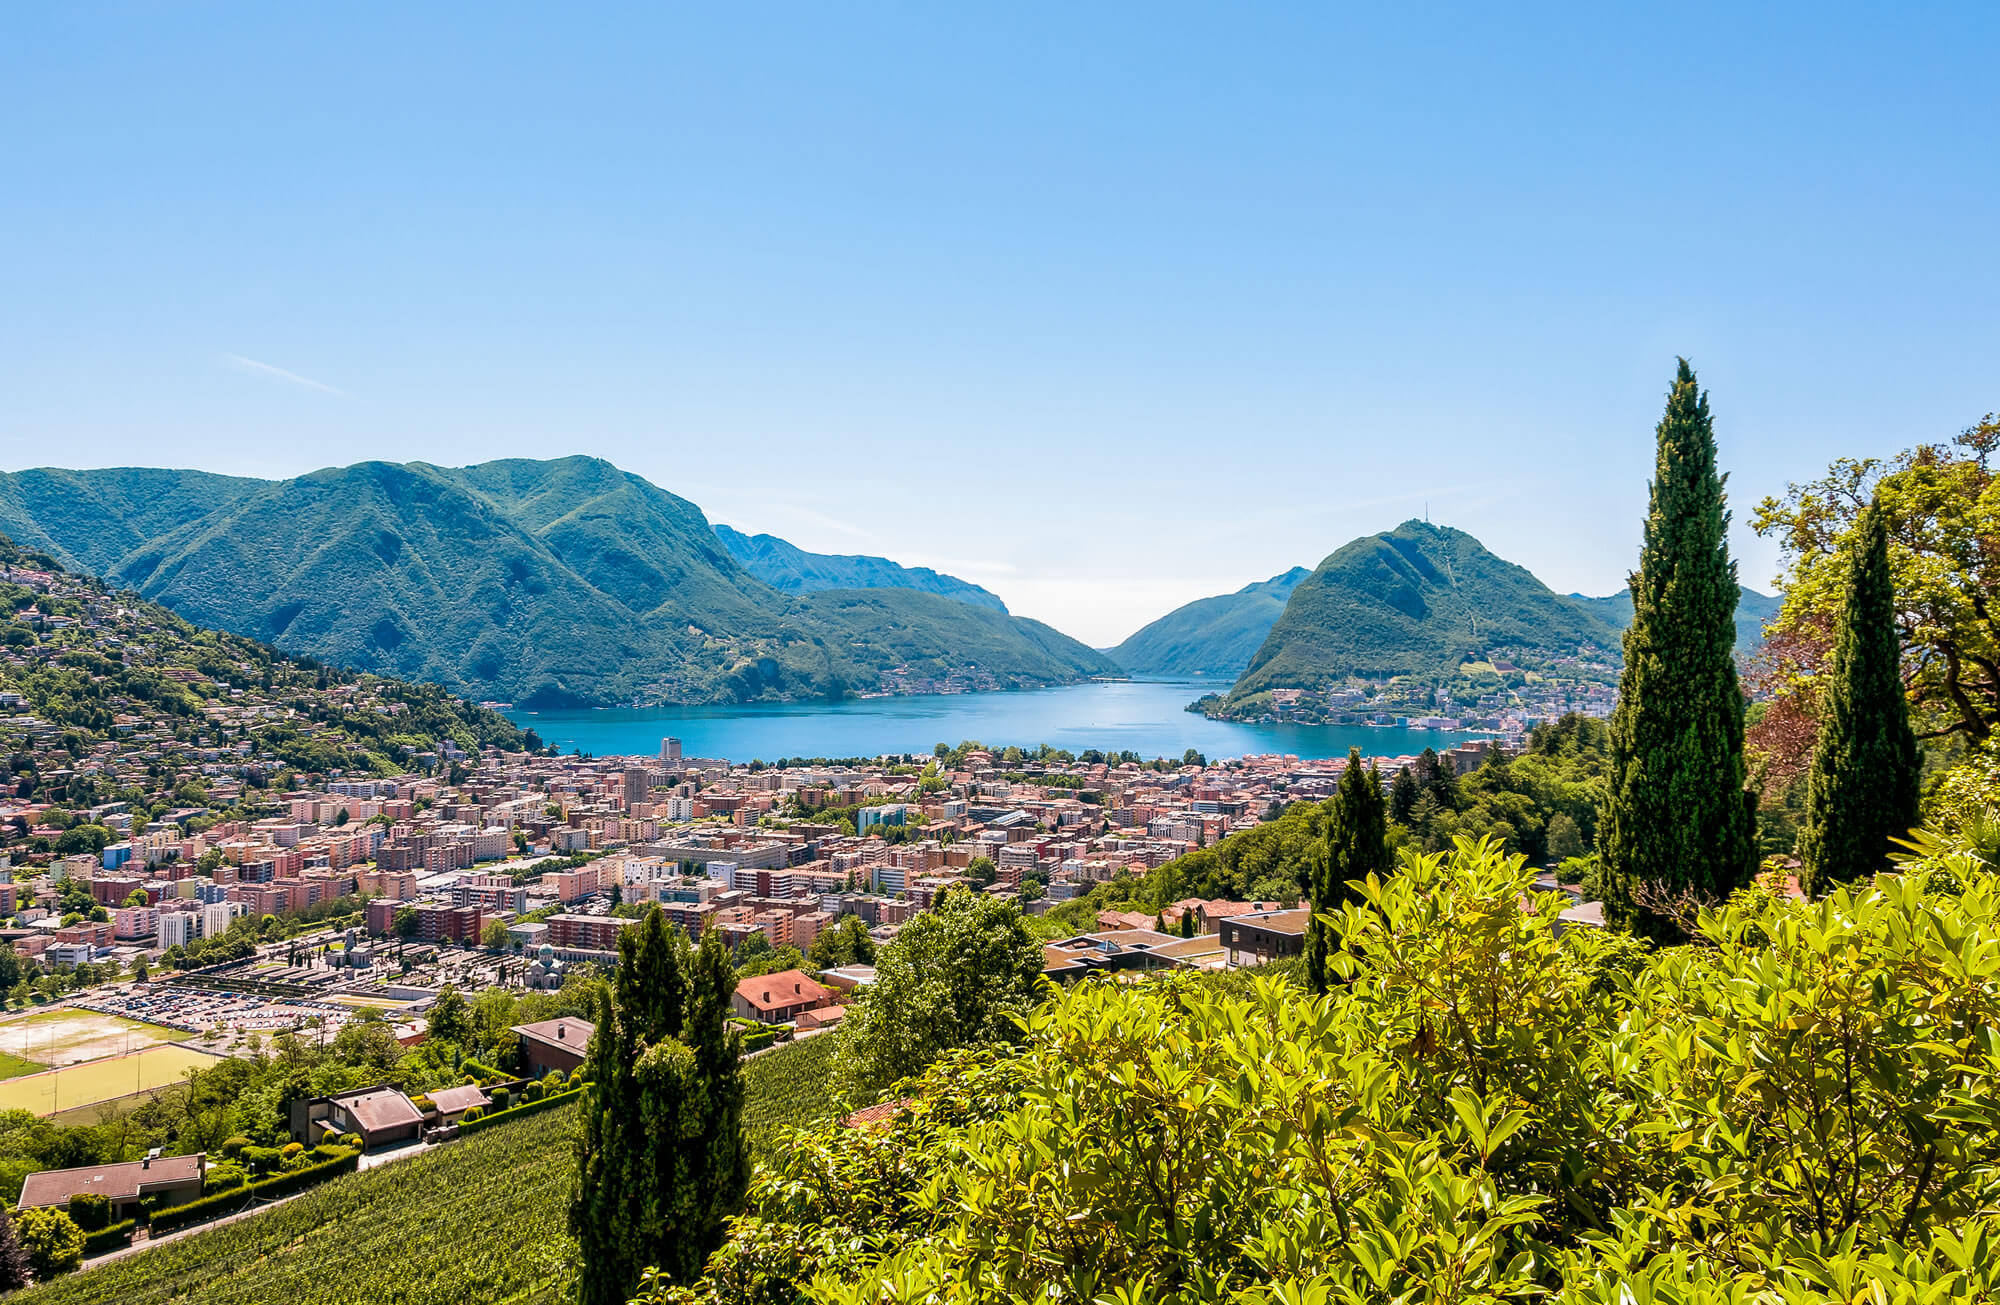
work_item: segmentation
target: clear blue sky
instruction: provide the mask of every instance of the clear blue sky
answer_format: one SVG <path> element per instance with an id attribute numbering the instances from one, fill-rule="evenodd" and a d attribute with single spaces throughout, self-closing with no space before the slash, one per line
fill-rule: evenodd
<path id="1" fill-rule="evenodd" d="M 1077 636 L 1106 644 L 1181 601 L 1264 577 L 1429 509 L 1564 590 L 1611 591 L 1634 559 L 1652 432 L 1676 353 L 1691 356 L 1714 397 L 1748 582 L 1768 582 L 1774 554 L 1740 528 L 1756 498 L 1845 455 L 1946 438 L 2000 403 L 1999 6 L 1623 6 L 1410 15 L 1408 7 L 1105 5 L 594 7 L 159 4 L 8 6 L 0 43 L 0 466 L 166 464 L 277 476 L 372 457 L 440 462 L 593 452 L 697 501 L 713 518 L 824 550 L 876 552 L 957 571 Z"/>

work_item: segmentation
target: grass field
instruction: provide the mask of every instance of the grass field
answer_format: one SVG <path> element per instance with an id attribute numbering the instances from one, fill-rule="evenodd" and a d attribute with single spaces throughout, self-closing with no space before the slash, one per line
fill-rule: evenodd
<path id="1" fill-rule="evenodd" d="M 187 1068 L 215 1063 L 215 1057 L 176 1046 L 153 1046 L 126 1056 L 116 1056 L 15 1078 L 0 1082 L 0 1109 L 26 1109 L 38 1115 L 49 1115 L 154 1089 L 179 1081 Z"/>
<path id="2" fill-rule="evenodd" d="M 575 1248 L 564 1227 L 574 1164 L 571 1147 L 576 1108 L 567 1106 L 478 1133 L 425 1154 L 332 1181 L 263 1214 L 189 1236 L 9 1297 L 7 1305 L 268 1305 L 354 1305 L 382 1302 L 398 1305 L 550 1305 L 563 1299 Z M 827 1088 L 833 1038 L 822 1037 L 776 1050 L 746 1064 L 746 1128 L 754 1148 L 763 1155 L 780 1129 L 830 1115 Z"/>
<path id="3" fill-rule="evenodd" d="M 42 1011 L 0 1022 L 0 1052 L 48 1067 L 67 1065 L 117 1055 L 182 1037 L 178 1031 L 121 1017 L 77 1009 L 66 1008 Z"/>
<path id="4" fill-rule="evenodd" d="M 0 1081 L 22 1075 L 38 1073 L 46 1070 L 49 1066 L 6 1053 L 0 1053 Z"/>

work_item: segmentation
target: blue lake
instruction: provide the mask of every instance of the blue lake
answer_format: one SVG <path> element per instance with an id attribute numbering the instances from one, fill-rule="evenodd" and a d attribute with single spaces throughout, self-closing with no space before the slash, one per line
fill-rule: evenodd
<path id="1" fill-rule="evenodd" d="M 1338 756 L 1357 746 L 1368 756 L 1396 756 L 1463 743 L 1470 736 L 1429 730 L 1356 726 L 1258 725 L 1213 721 L 1183 709 L 1205 693 L 1227 691 L 1227 683 L 1169 680 L 1133 680 L 1084 684 L 1024 692 L 872 698 L 829 703 L 531 711 L 508 710 L 507 717 L 567 752 L 575 748 L 597 755 L 657 755 L 664 736 L 679 737 L 686 755 L 743 761 L 797 756 L 872 757 L 888 752 L 929 753 L 935 744 L 976 740 L 993 747 L 1050 745 L 1070 750 L 1137 751 L 1143 758 L 1178 757 L 1191 747 L 1213 760 L 1255 753 L 1292 753 L 1304 757 Z"/>

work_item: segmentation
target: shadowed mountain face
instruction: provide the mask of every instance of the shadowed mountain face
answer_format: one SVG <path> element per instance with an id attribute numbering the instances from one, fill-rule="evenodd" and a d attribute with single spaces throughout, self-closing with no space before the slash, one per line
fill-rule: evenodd
<path id="1" fill-rule="evenodd" d="M 885 671 L 902 667 L 919 680 L 952 674 L 1003 687 L 1058 683 L 1116 669 L 1100 654 L 1041 625 L 950 598 L 906 589 L 781 593 L 740 566 L 695 505 L 598 459 L 574 457 L 551 461 L 509 460 L 460 469 L 376 461 L 273 482 L 164 470 L 37 471 L 0 475 L 0 530 L 175 609 L 190 619 L 351 667 L 440 682 L 469 695 L 538 703 L 695 702 L 818 698 L 875 688 Z"/>
<path id="2" fill-rule="evenodd" d="M 748 535 L 719 523 L 713 529 L 733 558 L 752 575 L 784 593 L 801 593 L 835 589 L 905 589 L 953 598 L 1004 613 L 1007 609 L 1001 599 L 978 585 L 923 567 L 906 567 L 881 557 L 862 555 L 833 555 L 808 552 L 769 534 Z"/>
<path id="3" fill-rule="evenodd" d="M 1391 531 L 1358 539 L 1337 550 L 1294 587 L 1284 609 L 1232 691 L 1232 699 L 1279 686 L 1309 688 L 1350 675 L 1449 675 L 1463 660 L 1476 659 L 1495 647 L 1572 652 L 1586 644 L 1613 651 L 1619 646 L 1618 629 L 1590 604 L 1553 593 L 1528 571 L 1494 556 L 1469 534 L 1411 520 Z"/>
<path id="4" fill-rule="evenodd" d="M 1296 567 L 1271 579 L 1247 585 L 1234 593 L 1204 598 L 1184 605 L 1144 627 L 1107 652 L 1113 659 L 1133 674 L 1174 675 L 1239 675 L 1262 645 L 1296 585 L 1311 573 L 1304 567 Z"/>

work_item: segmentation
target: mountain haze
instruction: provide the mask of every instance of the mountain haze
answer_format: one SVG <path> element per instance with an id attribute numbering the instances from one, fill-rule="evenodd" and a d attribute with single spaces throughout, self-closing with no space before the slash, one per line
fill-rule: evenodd
<path id="1" fill-rule="evenodd" d="M 698 507 L 600 459 L 572 457 L 553 461 L 508 460 L 461 468 L 369 462 L 274 482 L 149 469 L 0 473 L 0 530 L 207 624 L 357 669 L 438 682 L 476 697 L 532 703 L 705 702 L 821 698 L 874 689 L 896 667 L 926 679 L 958 673 L 999 688 L 1058 683 L 1117 669 L 1100 654 L 1038 623 L 937 595 L 905 590 L 833 590 L 789 596 L 738 565 Z"/>
<path id="2" fill-rule="evenodd" d="M 863 555 L 833 555 L 807 552 L 784 540 L 767 534 L 747 535 L 719 522 L 713 529 L 735 560 L 755 577 L 785 593 L 800 593 L 836 589 L 907 589 L 954 598 L 1005 613 L 1007 609 L 1000 598 L 982 587 L 926 567 L 906 567 L 882 557 Z"/>
<path id="3" fill-rule="evenodd" d="M 1469 534 L 1412 519 L 1387 532 L 1354 540 L 1328 557 L 1293 589 L 1284 609 L 1230 694 L 1232 700 L 1263 690 L 1282 687 L 1310 688 L 1345 676 L 1448 675 L 1464 660 L 1481 658 L 1492 648 L 1520 648 L 1572 652 L 1586 644 L 1614 651 L 1619 645 L 1618 629 L 1592 606 L 1554 593 L 1523 568 L 1495 556 Z"/>
<path id="4" fill-rule="evenodd" d="M 1133 674 L 1173 675 L 1240 674 L 1261 646 L 1281 614 L 1294 587 L 1311 573 L 1306 567 L 1297 567 L 1267 580 L 1247 585 L 1233 593 L 1193 601 L 1146 625 L 1107 653 L 1122 667 Z"/>

